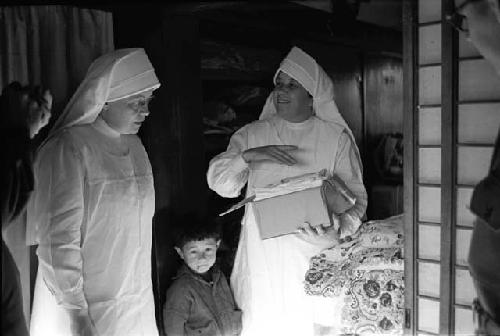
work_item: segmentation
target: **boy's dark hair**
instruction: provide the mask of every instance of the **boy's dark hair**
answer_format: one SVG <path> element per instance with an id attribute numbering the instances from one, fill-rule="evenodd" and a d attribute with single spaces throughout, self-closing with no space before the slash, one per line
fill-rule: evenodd
<path id="1" fill-rule="evenodd" d="M 187 214 L 182 216 L 177 220 L 176 227 L 174 231 L 174 246 L 182 249 L 185 244 L 192 241 L 198 241 L 210 238 L 217 240 L 221 239 L 221 233 L 220 224 L 212 218 L 208 217 L 201 217 L 191 214 Z"/>

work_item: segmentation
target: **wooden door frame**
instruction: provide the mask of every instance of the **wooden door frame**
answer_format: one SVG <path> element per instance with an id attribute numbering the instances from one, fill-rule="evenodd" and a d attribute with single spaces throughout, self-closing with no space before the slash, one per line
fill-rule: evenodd
<path id="1" fill-rule="evenodd" d="M 446 173 L 441 176 L 441 202 L 440 299 L 439 334 L 453 334 L 455 322 L 454 317 L 456 240 L 456 219 L 457 145 L 458 64 L 458 42 L 457 33 L 445 20 L 446 14 L 454 10 L 455 5 L 453 0 L 441 0 L 441 96 L 441 171 Z M 418 0 L 403 0 L 403 32 L 404 96 L 404 183 L 405 269 L 405 334 L 417 334 L 418 308 L 417 301 L 418 285 L 417 261 L 418 257 L 418 213 L 417 182 L 418 172 L 418 87 L 418 28 Z"/>
<path id="2" fill-rule="evenodd" d="M 417 169 L 417 145 L 418 113 L 416 101 L 418 94 L 418 74 L 417 70 L 418 50 L 418 29 L 417 0 L 403 0 L 403 11 L 402 16 L 403 20 L 403 104 L 404 162 L 403 172 L 404 180 L 403 186 L 404 190 L 404 232 L 405 240 L 404 244 L 405 258 L 404 266 L 405 282 L 405 313 L 404 334 L 416 334 L 416 299 L 415 295 L 417 286 L 416 277 L 417 273 L 416 268 L 417 246 L 414 239 L 417 235 L 417 215 L 416 178 L 415 173 Z"/>
<path id="3" fill-rule="evenodd" d="M 454 11 L 455 5 L 454 0 L 442 0 L 441 51 L 442 55 L 441 90 L 442 99 L 441 104 L 441 211 L 441 257 L 440 280 L 440 326 L 439 333 L 445 335 L 454 334 L 455 321 L 454 317 L 455 281 L 456 227 L 456 213 L 457 207 L 456 203 L 457 167 L 457 140 L 458 118 L 457 114 L 458 94 L 458 42 L 456 30 L 450 25 L 446 23 L 445 16 Z"/>

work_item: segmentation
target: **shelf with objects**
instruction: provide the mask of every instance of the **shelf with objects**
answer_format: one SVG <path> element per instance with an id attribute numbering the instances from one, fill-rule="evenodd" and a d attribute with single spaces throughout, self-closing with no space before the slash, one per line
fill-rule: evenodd
<path id="1" fill-rule="evenodd" d="M 403 134 L 398 132 L 396 133 L 386 133 L 379 137 L 375 147 L 371 152 L 372 154 L 370 178 L 373 182 L 370 186 L 370 196 L 371 201 L 370 208 L 371 219 L 381 219 L 403 213 Z"/>

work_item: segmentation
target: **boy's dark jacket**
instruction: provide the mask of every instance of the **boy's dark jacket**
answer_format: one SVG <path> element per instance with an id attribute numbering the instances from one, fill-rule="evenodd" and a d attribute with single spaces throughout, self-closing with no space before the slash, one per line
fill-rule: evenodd
<path id="1" fill-rule="evenodd" d="M 192 271 L 184 264 L 177 273 L 173 283 L 167 291 L 164 309 L 164 325 L 167 336 L 182 336 L 186 335 L 213 336 L 238 336 L 241 331 L 241 312 L 237 307 L 231 290 L 224 275 L 215 264 L 212 269 L 212 281 L 208 282 Z"/>

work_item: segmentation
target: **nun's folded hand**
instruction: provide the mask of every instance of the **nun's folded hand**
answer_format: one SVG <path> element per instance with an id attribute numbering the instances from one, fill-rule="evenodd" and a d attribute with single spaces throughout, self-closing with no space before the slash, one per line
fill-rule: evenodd
<path id="1" fill-rule="evenodd" d="M 244 161 L 248 163 L 253 162 L 271 161 L 277 163 L 291 166 L 296 164 L 297 162 L 296 158 L 291 154 L 299 148 L 297 146 L 289 145 L 270 145 L 266 146 L 263 146 L 251 148 L 246 150 L 242 154 Z"/>

